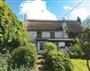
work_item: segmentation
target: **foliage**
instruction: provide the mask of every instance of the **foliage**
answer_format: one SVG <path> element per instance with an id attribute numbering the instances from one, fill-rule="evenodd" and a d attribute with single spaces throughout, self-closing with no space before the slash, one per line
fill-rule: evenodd
<path id="1" fill-rule="evenodd" d="M 67 31 L 69 38 L 76 38 L 78 35 L 78 33 L 75 33 Z"/>
<path id="2" fill-rule="evenodd" d="M 0 69 L 1 69 L 0 71 L 7 71 L 7 70 L 10 71 L 29 71 L 32 67 L 33 69 L 36 59 L 37 55 L 35 47 L 36 46 L 32 44 L 30 45 L 29 37 L 27 32 L 26 32 L 24 27 L 23 26 L 22 22 L 18 20 L 18 19 L 15 15 L 10 8 L 10 6 L 4 2 L 6 0 L 0 0 L 0 52 L 2 55 L 1 57 L 0 55 L 0 60 L 1 58 L 0 63 L 1 61 L 0 65 Z M 7 52 L 8 51 L 9 51 L 11 55 L 10 58 L 7 57 L 8 55 L 4 58 L 4 56 Z M 13 69 L 14 68 L 16 69 Z"/>
<path id="3" fill-rule="evenodd" d="M 51 42 L 47 43 L 49 42 L 45 43 L 45 45 L 44 46 L 46 51 L 55 50 L 57 50 L 57 46 L 53 43 Z"/>
<path id="4" fill-rule="evenodd" d="M 47 65 L 48 69 L 47 67 L 48 71 L 72 71 L 73 70 L 73 66 L 69 60 L 68 54 L 67 56 L 64 52 L 57 51 L 55 48 L 57 48 L 56 45 L 52 43 L 48 43 L 47 42 L 48 46 L 50 46 L 50 47 L 46 47 L 45 49 L 46 49 L 45 55 L 44 53 L 45 62 L 48 66 Z M 53 46 L 52 46 L 49 45 L 54 45 Z M 53 47 L 54 46 L 55 46 L 56 47 Z M 50 49 L 51 48 L 51 51 Z M 52 48 L 53 48 L 53 49 L 52 50 Z"/>
<path id="5" fill-rule="evenodd" d="M 81 34 L 79 38 L 80 42 L 81 45 L 84 52 L 84 58 L 86 58 L 88 70 L 90 71 L 89 61 L 90 57 L 90 25 L 89 27 L 85 27 L 83 32 Z M 89 24 L 90 24 L 90 18 L 89 18 L 85 21 L 84 22 L 84 23 Z"/>
<path id="6" fill-rule="evenodd" d="M 31 69 L 34 67 L 35 62 L 36 58 L 33 52 L 33 50 L 32 52 L 30 46 L 21 46 L 23 47 L 19 47 L 13 50 L 11 54 L 11 58 L 12 57 L 9 63 L 11 63 L 11 67 L 13 68 L 16 67 L 20 68 L 21 66 L 28 67 Z"/>
<path id="7" fill-rule="evenodd" d="M 0 71 L 7 71 L 8 69 L 8 61 L 10 58 L 11 57 L 9 53 L 5 54 L 2 55 L 0 52 Z"/>
<path id="8" fill-rule="evenodd" d="M 2 1 L 6 1 L 4 0 L 0 0 L 0 2 Z"/>
<path id="9" fill-rule="evenodd" d="M 82 48 L 84 52 L 84 58 L 89 59 L 90 59 L 90 55 L 89 57 L 90 53 L 90 28 L 86 28 L 82 34 L 80 40 Z"/>
<path id="10" fill-rule="evenodd" d="M 46 63 L 48 66 L 48 70 L 51 71 L 72 71 L 73 69 L 73 67 L 71 63 L 67 57 L 66 59 L 66 56 L 61 52 L 54 51 L 50 51 L 46 56 L 45 58 L 46 62 Z"/>
<path id="11" fill-rule="evenodd" d="M 37 52 L 36 46 L 33 42 L 32 44 L 31 42 L 30 47 L 32 51 L 32 55 L 33 53 L 34 59 L 35 59 L 34 64 L 36 63 L 38 53 Z"/>
<path id="12" fill-rule="evenodd" d="M 87 66 L 89 71 L 90 71 L 89 61 L 90 57 L 90 27 L 88 28 L 86 28 L 81 37 L 80 40 L 82 47 L 82 48 L 84 52 L 84 57 L 87 61 Z M 83 39 L 82 40 L 82 38 L 83 38 Z"/>
<path id="13" fill-rule="evenodd" d="M 5 53 L 7 54 L 0 54 L 0 71 L 31 71 L 31 69 L 27 67 L 21 66 L 19 67 L 21 68 L 19 68 L 15 66 L 14 70 L 12 67 L 11 68 L 9 61 L 10 63 L 11 57 L 10 53 Z"/>
<path id="14" fill-rule="evenodd" d="M 25 67 L 22 67 L 13 69 L 12 68 L 8 71 L 33 71 L 29 69 L 31 68 Z"/>
<path id="15" fill-rule="evenodd" d="M 84 54 L 82 48 L 81 48 L 79 43 L 73 43 L 75 44 L 71 46 L 70 49 L 70 50 L 69 54 L 71 58 L 82 58 L 82 57 Z"/>
<path id="16" fill-rule="evenodd" d="M 84 28 L 90 27 L 90 16 L 89 16 L 82 22 L 84 23 L 82 23 Z"/>
<path id="17" fill-rule="evenodd" d="M 20 46 L 25 45 L 28 43 L 29 43 L 28 35 L 27 34 L 23 26 L 22 21 L 21 23 L 18 19 L 7 4 L 4 3 L 6 2 L 1 1 L 0 4 L 0 52 L 2 52 L 2 54 L 5 50 L 9 49 L 7 50 L 11 50 Z"/>

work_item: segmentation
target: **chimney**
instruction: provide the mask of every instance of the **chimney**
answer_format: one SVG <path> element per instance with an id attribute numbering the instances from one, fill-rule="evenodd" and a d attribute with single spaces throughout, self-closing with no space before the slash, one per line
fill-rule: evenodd
<path id="1" fill-rule="evenodd" d="M 77 18 L 77 23 L 78 21 L 81 25 L 81 20 L 78 16 Z"/>

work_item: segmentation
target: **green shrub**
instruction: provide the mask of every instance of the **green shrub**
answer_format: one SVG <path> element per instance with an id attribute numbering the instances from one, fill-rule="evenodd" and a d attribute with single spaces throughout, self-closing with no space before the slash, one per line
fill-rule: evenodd
<path id="1" fill-rule="evenodd" d="M 45 61 L 48 66 L 47 70 L 48 68 L 48 71 L 73 71 L 73 66 L 69 60 L 70 59 L 66 58 L 65 54 L 61 52 L 55 51 L 52 51 L 48 52 L 48 53 L 45 57 Z"/>
<path id="2" fill-rule="evenodd" d="M 20 68 L 20 66 L 29 67 L 31 70 L 33 68 L 36 60 L 36 57 L 32 50 L 30 46 L 21 46 L 23 47 L 19 47 L 13 50 L 11 54 L 12 58 L 11 59 L 11 64 L 12 68 L 16 67 Z"/>
<path id="3" fill-rule="evenodd" d="M 15 70 L 14 71 L 17 71 L 18 68 L 18 71 L 22 71 L 22 70 L 19 69 L 25 68 L 23 69 L 23 71 L 25 71 L 26 71 L 26 70 L 24 70 L 25 69 L 29 68 L 30 69 L 33 67 L 34 67 L 35 62 L 37 54 L 35 48 L 34 49 L 34 45 L 31 44 L 30 46 L 30 43 L 28 33 L 26 32 L 24 27 L 23 26 L 22 22 L 18 20 L 18 19 L 15 14 L 14 14 L 10 8 L 10 6 L 4 2 L 6 0 L 0 0 L 0 54 L 1 52 L 0 59 L 0 71 L 13 71 L 13 68 L 15 68 Z M 9 58 L 7 53 L 7 52 L 8 50 L 11 54 L 11 55 Z M 28 71 L 29 71 L 28 69 L 27 71 Z"/>
<path id="4" fill-rule="evenodd" d="M 14 68 L 11 67 L 9 62 L 11 62 L 10 59 L 11 61 L 11 57 L 10 53 L 2 54 L 0 52 L 0 71 L 30 71 L 32 70 L 28 67 L 20 66 L 19 69 L 16 65 Z"/>
<path id="5" fill-rule="evenodd" d="M 15 67 L 15 69 L 11 68 L 10 69 L 9 71 L 33 71 L 31 69 L 27 67 L 22 66 L 19 68 Z"/>
<path id="6" fill-rule="evenodd" d="M 31 42 L 30 47 L 31 48 L 34 55 L 37 60 L 37 51 L 36 46 L 33 42 L 32 44 Z"/>
<path id="7" fill-rule="evenodd" d="M 82 58 L 83 54 L 84 54 L 82 49 L 79 44 L 75 44 L 71 47 L 70 48 L 70 53 L 69 53 L 71 58 Z"/>
<path id="8" fill-rule="evenodd" d="M 5 54 L 1 54 L 0 52 L 0 71 L 7 71 L 8 69 L 8 61 L 10 58 L 11 57 L 9 53 Z"/>
<path id="9" fill-rule="evenodd" d="M 56 44 L 55 44 L 51 42 L 47 42 L 47 44 L 46 42 L 44 46 L 46 51 L 55 50 L 57 50 L 57 48 Z"/>
<path id="10" fill-rule="evenodd" d="M 74 67 L 73 69 L 73 65 L 70 60 L 65 58 L 64 61 L 64 63 L 65 71 L 73 71 Z"/>
<path id="11" fill-rule="evenodd" d="M 46 43 L 45 46 L 46 51 L 44 55 L 45 61 L 46 65 L 47 63 L 47 68 L 45 68 L 49 71 L 73 71 L 73 66 L 69 60 L 69 56 L 63 52 L 57 51 L 57 48 L 55 44 L 51 43 Z"/>
<path id="12" fill-rule="evenodd" d="M 7 4 L 6 3 L 6 2 L 0 0 L 0 53 L 2 53 L 6 52 L 6 50 L 12 51 L 13 49 L 19 47 L 20 46 L 27 45 L 25 44 L 30 43 L 28 34 L 23 26 L 23 23 L 20 21 L 18 19 L 11 9 L 10 10 L 10 6 Z"/>

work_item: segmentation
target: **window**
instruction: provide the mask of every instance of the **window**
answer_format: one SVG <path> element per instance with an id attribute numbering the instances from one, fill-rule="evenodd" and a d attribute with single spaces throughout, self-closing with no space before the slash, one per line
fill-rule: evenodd
<path id="1" fill-rule="evenodd" d="M 65 42 L 60 42 L 58 43 L 59 47 L 60 48 L 64 48 L 65 46 Z"/>
<path id="2" fill-rule="evenodd" d="M 70 46 L 71 43 L 69 42 L 65 42 L 65 46 Z"/>
<path id="3" fill-rule="evenodd" d="M 42 36 L 42 32 L 38 31 L 37 34 L 37 38 L 41 38 Z"/>
<path id="4" fill-rule="evenodd" d="M 55 32 L 50 32 L 50 38 L 55 38 Z"/>
<path id="5" fill-rule="evenodd" d="M 43 42 L 40 42 L 40 50 L 44 50 L 43 46 Z"/>

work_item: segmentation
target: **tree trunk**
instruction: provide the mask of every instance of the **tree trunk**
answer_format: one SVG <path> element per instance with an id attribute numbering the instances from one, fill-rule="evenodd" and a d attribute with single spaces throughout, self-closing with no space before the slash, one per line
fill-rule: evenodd
<path id="1" fill-rule="evenodd" d="M 86 61 L 87 61 L 87 65 L 88 71 L 90 71 L 89 62 L 88 58 Z"/>

